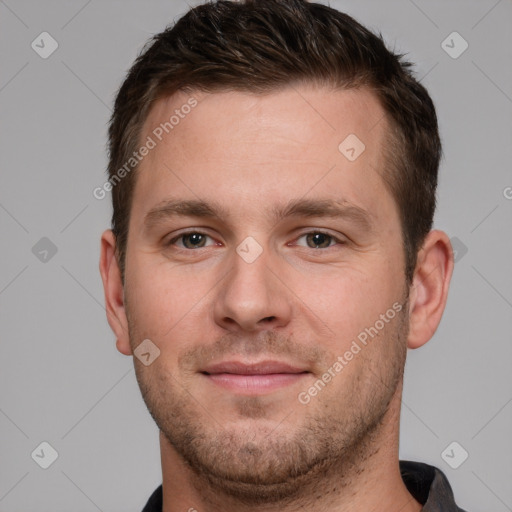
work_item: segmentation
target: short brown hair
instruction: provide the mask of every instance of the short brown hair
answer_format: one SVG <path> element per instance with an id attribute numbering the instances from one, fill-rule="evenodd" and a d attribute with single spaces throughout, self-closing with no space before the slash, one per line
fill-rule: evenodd
<path id="1" fill-rule="evenodd" d="M 417 253 L 432 225 L 436 202 L 437 173 L 441 154 L 441 147 L 434 105 L 426 90 L 413 76 L 410 63 L 387 49 L 381 36 L 372 33 L 348 15 L 327 6 L 302 0 L 260 0 L 230 1 L 220 0 L 193 8 L 174 24 L 151 39 L 136 60 L 118 92 L 109 128 L 109 179 L 113 178 L 139 147 L 142 127 L 155 100 L 178 92 L 195 90 L 212 92 L 228 90 L 265 93 L 293 83 L 313 83 L 343 89 L 365 87 L 373 91 L 384 109 L 391 129 L 382 175 L 386 186 L 398 205 L 401 221 L 407 284 L 411 283 L 416 263 Z M 113 212 L 112 229 L 116 238 L 116 250 L 123 280 L 131 203 L 137 174 L 136 169 L 112 187 Z"/>

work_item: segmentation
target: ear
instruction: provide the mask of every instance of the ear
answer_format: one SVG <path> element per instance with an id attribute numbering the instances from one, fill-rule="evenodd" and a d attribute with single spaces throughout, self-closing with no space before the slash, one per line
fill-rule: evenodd
<path id="1" fill-rule="evenodd" d="M 431 339 L 439 324 L 446 304 L 451 277 L 453 272 L 454 262 L 453 250 L 448 236 L 441 230 L 432 230 L 426 237 L 423 245 L 418 254 L 417 262 L 410 291 L 409 306 L 409 332 L 407 344 L 408 348 L 414 349 L 422 346 Z"/>
<path id="2" fill-rule="evenodd" d="M 116 245 L 116 241 L 112 230 L 107 230 L 102 234 L 101 241 L 101 250 L 99 268 L 103 283 L 107 317 L 108 322 L 117 339 L 116 345 L 119 352 L 125 355 L 132 355 L 132 351 L 130 346 L 128 324 L 125 309 L 123 284 L 121 278 L 121 274 L 115 253 Z"/>

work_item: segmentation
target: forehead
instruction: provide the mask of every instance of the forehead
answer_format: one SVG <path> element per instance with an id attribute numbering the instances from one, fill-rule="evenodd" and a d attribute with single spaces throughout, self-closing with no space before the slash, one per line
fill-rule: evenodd
<path id="1" fill-rule="evenodd" d="M 297 85 L 264 94 L 229 91 L 212 93 L 183 92 L 158 100 L 151 109 L 142 131 L 141 142 L 152 139 L 155 145 L 139 165 L 133 205 L 140 215 L 166 199 L 173 198 L 228 200 L 232 208 L 249 212 L 252 206 L 254 212 L 264 204 L 279 207 L 298 197 L 345 200 L 365 208 L 375 215 L 390 215 L 389 211 L 379 211 L 375 201 L 392 202 L 380 175 L 384 165 L 383 149 L 387 125 L 384 111 L 375 95 L 366 89 L 336 90 L 325 87 Z"/>
<path id="2" fill-rule="evenodd" d="M 376 95 L 366 88 L 342 90 L 308 84 L 285 87 L 263 94 L 234 91 L 207 93 L 197 91 L 188 93 L 181 92 L 157 100 L 151 109 L 142 130 L 143 135 L 155 132 L 155 136 L 164 142 L 171 142 L 179 137 L 183 140 L 203 135 L 202 145 L 211 143 L 211 150 L 215 149 L 215 142 L 229 136 L 235 142 L 247 136 L 256 137 L 260 140 L 273 139 L 277 134 L 291 143 L 294 137 L 296 144 L 323 141 L 324 148 L 337 149 L 340 138 L 351 133 L 367 139 L 375 146 L 386 124 L 385 114 Z M 273 145 L 272 151 L 276 151 L 277 145 Z"/>

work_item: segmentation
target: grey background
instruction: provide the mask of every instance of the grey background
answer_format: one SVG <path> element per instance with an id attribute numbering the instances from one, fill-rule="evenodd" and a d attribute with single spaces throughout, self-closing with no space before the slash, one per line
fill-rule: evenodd
<path id="1" fill-rule="evenodd" d="M 110 196 L 99 202 L 91 191 L 104 183 L 106 163 L 106 125 L 115 91 L 144 42 L 187 9 L 183 1 L 73 1 L 0 0 L 0 113 L 1 175 L 0 198 L 1 245 L 0 290 L 0 512 L 139 511 L 161 479 L 157 429 L 142 402 L 131 359 L 118 353 L 105 316 L 98 264 L 100 234 L 110 221 Z M 512 511 L 512 387 L 510 367 L 512 359 L 512 244 L 511 229 L 512 197 L 512 130 L 511 1 L 333 1 L 331 5 L 350 13 L 370 28 L 381 31 L 390 46 L 409 55 L 437 105 L 445 154 L 440 173 L 436 226 L 458 240 L 459 251 L 446 312 L 435 337 L 424 347 L 408 354 L 402 413 L 400 457 L 430 463 L 446 472 L 460 506 L 470 511 Z M 58 459 L 45 471 L 35 463 L 30 454 L 44 440 L 58 451 Z M 48 59 L 42 59 L 30 46 L 42 31 L 48 31 L 60 46 Z M 455 30 L 470 44 L 457 60 L 449 56 L 440 44 Z M 440 455 L 455 440 L 470 454 L 458 469 L 452 469 Z M 38 242 L 46 236 L 58 249 L 41 260 L 46 241 Z"/>

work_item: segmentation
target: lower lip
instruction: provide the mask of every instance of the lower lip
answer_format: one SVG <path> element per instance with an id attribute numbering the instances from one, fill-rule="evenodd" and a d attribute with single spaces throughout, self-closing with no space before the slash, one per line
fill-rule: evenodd
<path id="1" fill-rule="evenodd" d="M 229 390 L 244 394 L 264 393 L 288 386 L 296 383 L 308 374 L 306 373 L 291 373 L 269 374 L 248 375 L 223 373 L 217 374 L 206 374 L 205 376 L 212 382 L 217 385 Z"/>

